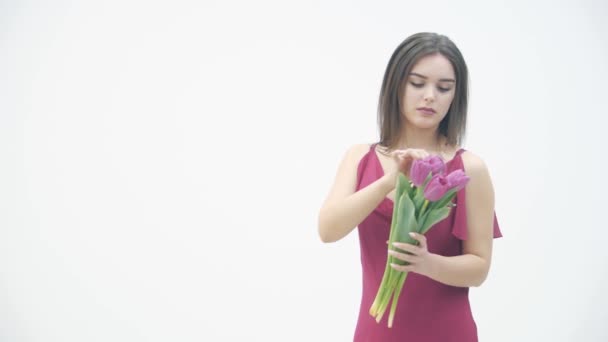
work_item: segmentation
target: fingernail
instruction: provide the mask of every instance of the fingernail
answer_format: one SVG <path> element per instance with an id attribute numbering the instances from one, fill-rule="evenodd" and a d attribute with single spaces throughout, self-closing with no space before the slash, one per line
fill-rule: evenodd
<path id="1" fill-rule="evenodd" d="M 412 237 L 415 237 L 416 236 L 415 233 L 411 232 L 408 234 Z"/>

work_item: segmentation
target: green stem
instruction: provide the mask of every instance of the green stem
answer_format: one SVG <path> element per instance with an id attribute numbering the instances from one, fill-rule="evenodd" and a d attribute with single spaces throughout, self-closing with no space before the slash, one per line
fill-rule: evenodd
<path id="1" fill-rule="evenodd" d="M 383 316 L 394 293 L 396 286 L 398 283 L 402 272 L 391 269 L 391 275 L 388 282 L 387 286 L 387 290 L 381 302 L 376 318 L 376 322 L 380 322 Z"/>
<path id="2" fill-rule="evenodd" d="M 388 323 L 388 327 L 391 328 L 392 327 L 398 301 L 403 285 L 408 274 L 408 272 L 401 272 L 399 280 L 394 292 L 394 295 L 389 316 Z"/>
<path id="3" fill-rule="evenodd" d="M 422 207 L 419 213 L 418 214 L 417 219 L 420 219 L 424 214 L 429 203 L 428 199 L 425 199 Z"/>
<path id="4" fill-rule="evenodd" d="M 389 266 L 392 261 L 392 257 L 389 255 L 386 262 L 384 274 L 377 293 L 369 312 L 371 316 L 376 317 L 378 310 L 387 290 L 387 285 L 392 267 Z M 389 245 L 387 249 L 392 249 L 392 244 L 395 238 L 395 231 L 397 226 L 398 216 L 398 212 L 400 196 L 403 190 L 399 185 L 399 178 L 398 178 L 395 185 L 396 189 L 395 193 L 396 193 L 395 199 L 393 203 L 393 210 L 390 229 L 389 234 Z"/>
<path id="5" fill-rule="evenodd" d="M 388 256 L 384 274 L 382 280 L 375 298 L 369 312 L 371 316 L 376 317 L 378 313 L 378 310 L 387 291 L 388 290 L 387 285 L 390 279 L 390 272 L 392 268 L 390 267 L 391 257 L 392 256 Z"/>

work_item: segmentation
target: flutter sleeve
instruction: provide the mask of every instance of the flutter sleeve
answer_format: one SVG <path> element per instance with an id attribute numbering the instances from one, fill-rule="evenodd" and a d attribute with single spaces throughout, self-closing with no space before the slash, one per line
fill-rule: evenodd
<path id="1" fill-rule="evenodd" d="M 461 240 L 467 240 L 467 226 L 466 200 L 465 187 L 464 189 L 459 190 L 455 198 L 456 207 L 452 208 L 452 210 L 455 210 L 454 220 L 452 228 L 452 234 Z M 502 235 L 497 218 L 496 213 L 494 211 L 493 230 L 493 237 L 498 238 L 502 237 Z"/>

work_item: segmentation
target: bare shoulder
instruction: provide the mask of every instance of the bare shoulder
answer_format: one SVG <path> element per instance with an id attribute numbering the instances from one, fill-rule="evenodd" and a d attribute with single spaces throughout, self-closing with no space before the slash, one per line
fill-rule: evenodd
<path id="1" fill-rule="evenodd" d="M 481 191 L 491 193 L 493 192 L 493 185 L 488 167 L 482 157 L 468 150 L 467 150 L 462 153 L 462 160 L 465 172 L 470 178 L 470 182 L 467 188 L 477 191 Z"/>
<path id="2" fill-rule="evenodd" d="M 467 173 L 477 174 L 482 173 L 487 173 L 488 169 L 486 164 L 482 158 L 478 155 L 466 149 L 462 154 L 462 160 L 464 168 Z"/>
<path id="3" fill-rule="evenodd" d="M 349 152 L 355 155 L 359 155 L 362 156 L 370 150 L 371 146 L 371 144 L 363 143 L 358 143 L 350 146 L 348 150 L 349 150 Z"/>
<path id="4" fill-rule="evenodd" d="M 371 148 L 371 144 L 360 143 L 356 143 L 348 147 L 348 148 L 343 158 L 348 161 L 351 165 L 353 164 L 358 165 L 359 162 Z"/>
<path id="5" fill-rule="evenodd" d="M 371 144 L 361 143 L 356 143 L 349 146 L 345 153 L 343 157 L 342 163 L 344 166 L 343 172 L 348 172 L 356 175 L 357 169 L 361 161 L 366 154 L 370 152 Z"/>
<path id="6" fill-rule="evenodd" d="M 360 162 L 365 155 L 370 149 L 370 144 L 355 144 L 348 147 L 341 160 L 336 173 L 333 184 L 323 204 L 324 208 L 329 203 L 342 199 L 355 192 L 357 184 L 357 169 Z"/>

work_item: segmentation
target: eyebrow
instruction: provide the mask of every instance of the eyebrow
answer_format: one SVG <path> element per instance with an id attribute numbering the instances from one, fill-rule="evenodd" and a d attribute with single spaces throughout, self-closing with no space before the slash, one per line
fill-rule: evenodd
<path id="1" fill-rule="evenodd" d="M 438 81 L 443 82 L 456 82 L 454 81 L 456 80 L 447 78 L 443 78 Z M 410 75 L 412 75 L 420 77 L 424 79 L 427 79 L 427 77 L 420 74 L 415 73 L 411 72 Z"/>

